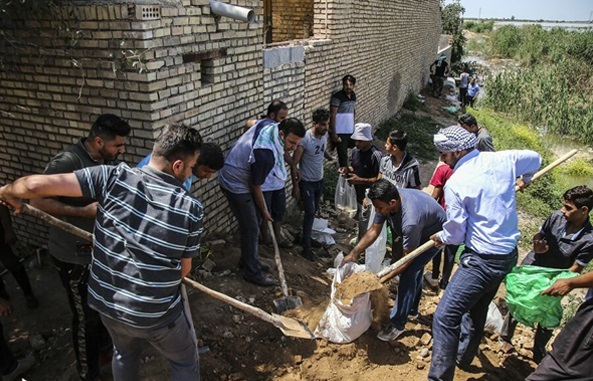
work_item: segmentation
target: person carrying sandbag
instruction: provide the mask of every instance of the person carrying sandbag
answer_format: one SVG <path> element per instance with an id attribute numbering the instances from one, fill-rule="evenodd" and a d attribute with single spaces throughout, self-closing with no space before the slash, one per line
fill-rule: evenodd
<path id="1" fill-rule="evenodd" d="M 593 205 L 593 191 L 585 186 L 577 186 L 566 191 L 563 196 L 562 208 L 554 212 L 544 223 L 540 229 L 533 237 L 533 248 L 520 265 L 530 265 L 558 269 L 567 269 L 572 272 L 580 273 L 593 258 L 593 227 L 590 222 L 589 213 Z M 546 346 L 554 331 L 540 322 L 537 325 L 533 350 L 533 358 L 536 363 L 540 363 L 546 353 Z M 507 353 L 513 350 L 511 342 L 517 322 L 510 312 L 506 318 L 501 335 L 503 352 Z M 507 289 L 510 287 L 507 278 Z"/>

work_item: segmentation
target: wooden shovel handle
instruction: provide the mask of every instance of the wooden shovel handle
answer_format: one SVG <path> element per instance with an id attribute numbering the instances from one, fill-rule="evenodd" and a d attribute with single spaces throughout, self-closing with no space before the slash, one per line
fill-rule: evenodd
<path id="1" fill-rule="evenodd" d="M 211 289 L 195 281 L 185 277 L 183 279 L 183 283 L 208 295 L 214 298 L 252 315 L 262 320 L 275 325 L 280 324 L 273 316 L 259 308 L 250 305 L 242 302 L 217 291 Z"/>
<path id="2" fill-rule="evenodd" d="M 579 151 L 575 149 L 573 149 L 547 166 L 536 173 L 532 178 L 531 182 L 535 181 L 536 180 L 560 164 L 564 162 L 573 156 Z M 515 188 L 516 192 L 520 189 L 517 185 Z"/>
<path id="3" fill-rule="evenodd" d="M 386 281 L 391 278 L 390 274 L 395 272 L 397 270 L 402 266 L 411 261 L 435 245 L 435 241 L 429 240 L 408 254 L 397 261 L 393 264 L 379 272 L 377 275 L 382 283 Z"/>
<path id="4" fill-rule="evenodd" d="M 93 241 L 93 234 L 55 217 L 26 203 L 23 203 L 23 208 L 22 212 L 26 214 L 39 219 L 45 222 L 50 225 L 57 227 L 82 239 L 91 242 Z"/>
<path id="5" fill-rule="evenodd" d="M 289 296 L 288 288 L 284 272 L 278 244 L 277 239 L 274 232 L 272 222 L 267 221 L 267 226 L 271 236 L 274 248 L 274 256 L 276 265 L 278 272 L 281 285 L 282 292 L 285 297 Z"/>

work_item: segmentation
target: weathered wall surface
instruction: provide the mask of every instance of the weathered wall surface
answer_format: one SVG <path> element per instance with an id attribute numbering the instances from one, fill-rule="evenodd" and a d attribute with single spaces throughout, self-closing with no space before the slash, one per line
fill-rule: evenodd
<path id="1" fill-rule="evenodd" d="M 217 142 L 225 151 L 231 147 L 248 119 L 261 113 L 272 99 L 281 98 L 290 106 L 290 116 L 300 117 L 309 127 L 311 111 L 319 107 L 328 107 L 330 95 L 341 87 L 340 78 L 348 72 L 357 78 L 357 121 L 369 122 L 374 126 L 396 113 L 408 93 L 418 91 L 426 79 L 429 65 L 435 58 L 440 27 L 439 0 L 315 0 L 313 4 L 313 38 L 288 48 L 280 47 L 263 50 L 263 2 L 256 0 L 230 0 L 229 3 L 254 9 L 259 23 L 250 24 L 212 15 L 207 0 L 166 1 L 159 7 L 145 9 L 145 21 L 137 8 L 148 4 L 88 5 L 65 9 L 61 15 L 48 15 L 16 24 L 15 34 L 28 44 L 15 48 L 9 44 L 0 45 L 2 64 L 0 68 L 0 157 L 2 164 L 0 184 L 21 176 L 41 172 L 49 159 L 66 146 L 87 134 L 93 120 L 102 113 L 114 113 L 129 121 L 133 131 L 124 160 L 133 165 L 149 152 L 154 138 L 166 123 L 178 121 L 196 126 L 207 140 Z M 195 192 L 206 206 L 206 227 L 208 231 L 229 231 L 234 223 L 215 179 L 206 183 L 200 182 Z M 15 218 L 21 239 L 40 245 L 45 243 L 44 228 L 34 220 Z M 289 10 L 295 0 L 277 1 Z M 299 2 L 305 8 L 309 0 Z"/>
<path id="2" fill-rule="evenodd" d="M 273 24 L 272 33 L 272 43 L 291 40 L 307 39 L 313 35 L 313 20 L 314 0 L 273 0 L 271 6 Z"/>

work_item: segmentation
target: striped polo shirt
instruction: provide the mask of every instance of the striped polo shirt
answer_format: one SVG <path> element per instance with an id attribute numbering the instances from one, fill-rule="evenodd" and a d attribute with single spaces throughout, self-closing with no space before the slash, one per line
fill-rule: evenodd
<path id="1" fill-rule="evenodd" d="M 94 249 L 88 285 L 88 303 L 94 309 L 107 316 L 135 327 L 147 328 L 169 324 L 178 316 L 182 309 L 179 288 L 181 280 L 181 258 L 194 258 L 198 255 L 203 227 L 203 209 L 201 203 L 183 188 L 181 183 L 172 176 L 148 166 L 132 169 L 125 164 L 114 166 L 98 166 L 86 168 L 74 172 L 81 186 L 83 195 L 100 201 L 95 226 Z"/>

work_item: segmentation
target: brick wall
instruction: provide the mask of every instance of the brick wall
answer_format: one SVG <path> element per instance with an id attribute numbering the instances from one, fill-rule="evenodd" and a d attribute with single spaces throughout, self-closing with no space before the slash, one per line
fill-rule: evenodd
<path id="1" fill-rule="evenodd" d="M 274 0 L 272 3 L 272 43 L 291 40 L 306 39 L 313 35 L 313 30 L 314 0 Z"/>
<path id="2" fill-rule="evenodd" d="M 250 24 L 212 15 L 207 0 L 183 0 L 174 5 L 169 1 L 160 6 L 160 15 L 153 20 L 139 20 L 136 15 L 138 4 L 105 5 L 101 4 L 64 8 L 62 14 L 48 14 L 40 19 L 16 20 L 14 34 L 27 43 L 16 48 L 9 44 L 0 44 L 3 65 L 0 69 L 0 157 L 2 164 L 0 184 L 21 176 L 40 172 L 52 156 L 87 133 L 93 120 L 102 113 L 114 113 L 129 121 L 133 131 L 124 161 L 134 164 L 150 151 L 154 137 L 167 122 L 180 121 L 197 127 L 206 140 L 217 142 L 225 151 L 231 147 L 248 119 L 261 113 L 272 99 L 280 97 L 290 106 L 290 116 L 299 117 L 309 127 L 311 112 L 318 107 L 328 107 L 330 95 L 341 87 L 340 79 L 347 72 L 357 77 L 357 120 L 377 124 L 395 114 L 409 92 L 416 92 L 426 80 L 429 65 L 434 60 L 440 27 L 439 0 L 342 0 L 338 2 L 314 1 L 314 38 L 300 44 L 287 55 L 279 51 L 281 58 L 264 68 L 262 56 L 263 30 L 263 3 L 257 0 L 230 0 L 226 2 L 255 9 L 258 23 Z M 208 231 L 227 231 L 233 228 L 233 222 L 216 179 L 199 183 L 195 192 L 206 205 L 206 227 Z M 15 218 L 21 238 L 29 243 L 45 244 L 45 228 L 34 220 Z M 272 2 L 285 5 L 295 0 Z"/>

